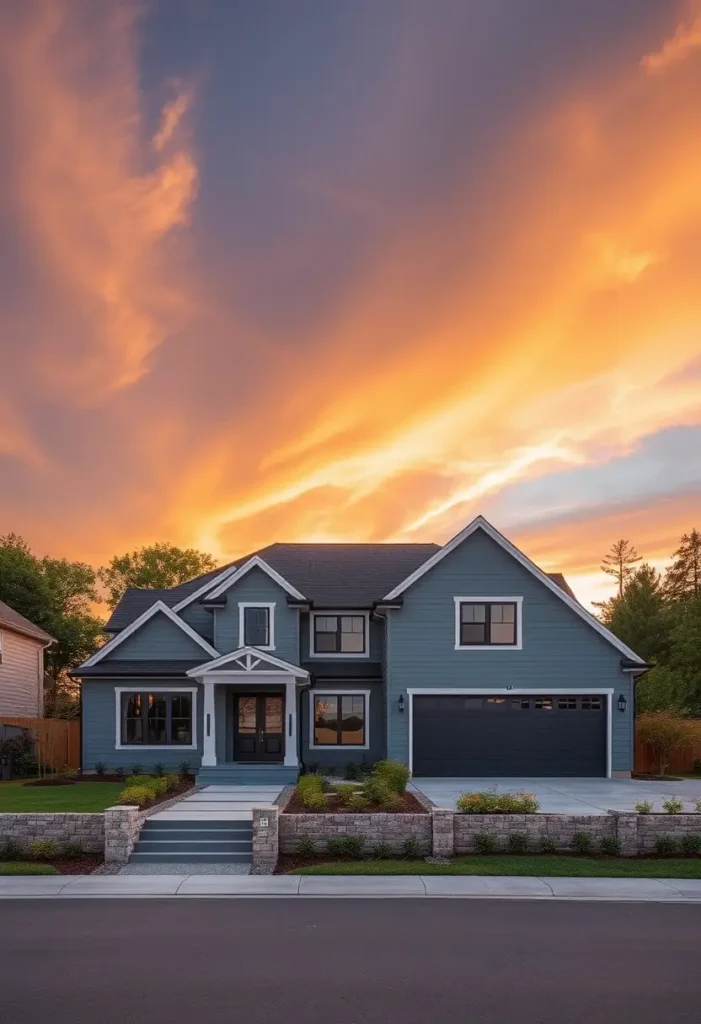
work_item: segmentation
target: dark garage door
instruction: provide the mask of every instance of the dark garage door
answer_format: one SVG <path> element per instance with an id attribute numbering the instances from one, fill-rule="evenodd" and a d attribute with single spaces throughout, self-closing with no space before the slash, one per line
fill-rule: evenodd
<path id="1" fill-rule="evenodd" d="M 532 695 L 508 697 L 454 696 L 416 696 L 413 700 L 413 772 L 415 776 L 476 777 L 523 776 L 546 777 L 603 777 L 606 773 L 606 697 L 599 695 L 584 696 Z"/>

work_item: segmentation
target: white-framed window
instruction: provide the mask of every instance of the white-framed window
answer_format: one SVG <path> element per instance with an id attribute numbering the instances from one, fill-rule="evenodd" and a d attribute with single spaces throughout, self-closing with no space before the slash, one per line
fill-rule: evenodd
<path id="1" fill-rule="evenodd" d="M 239 607 L 239 647 L 250 646 L 263 650 L 271 651 L 275 649 L 275 603 L 255 602 L 240 602 Z"/>
<path id="2" fill-rule="evenodd" d="M 522 597 L 481 596 L 462 596 L 454 598 L 455 606 L 455 650 L 522 650 Z"/>
<path id="3" fill-rule="evenodd" d="M 310 719 L 309 744 L 311 749 L 369 749 L 369 716 L 370 690 L 324 690 L 310 690 Z"/>
<path id="4" fill-rule="evenodd" d="M 116 728 L 115 750 L 129 749 L 183 749 L 192 750 L 197 748 L 197 687 L 162 687 L 146 686 L 115 687 Z"/>
<path id="5" fill-rule="evenodd" d="M 312 612 L 310 618 L 310 657 L 323 658 L 369 658 L 369 612 Z"/>

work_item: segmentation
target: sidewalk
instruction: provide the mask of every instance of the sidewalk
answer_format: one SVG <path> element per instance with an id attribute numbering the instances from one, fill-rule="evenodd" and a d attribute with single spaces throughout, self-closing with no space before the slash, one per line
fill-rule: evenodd
<path id="1" fill-rule="evenodd" d="M 613 901 L 701 903 L 701 879 L 562 878 L 493 876 L 298 876 L 286 875 L 264 876 L 212 875 L 76 875 L 70 876 L 0 876 L 0 899 L 27 898 L 150 897 L 293 897 L 435 897 Z"/>

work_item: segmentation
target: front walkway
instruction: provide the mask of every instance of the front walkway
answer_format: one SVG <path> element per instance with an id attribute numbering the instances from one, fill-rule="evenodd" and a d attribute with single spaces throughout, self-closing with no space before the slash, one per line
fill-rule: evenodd
<path id="1" fill-rule="evenodd" d="M 281 897 L 384 898 L 478 898 L 560 901 L 565 900 L 682 903 L 701 903 L 701 879 L 668 879 L 453 876 L 302 876 L 283 875 L 265 876 L 164 874 L 156 875 L 0 877 L 0 899 L 43 898 L 144 897 Z"/>
<path id="2" fill-rule="evenodd" d="M 167 810 L 153 814 L 148 820 L 153 821 L 174 821 L 252 820 L 252 809 L 256 807 L 271 806 L 275 801 L 284 787 L 217 785 L 209 785 L 187 797 Z"/>
<path id="3" fill-rule="evenodd" d="M 652 801 L 654 811 L 662 812 L 662 801 L 671 796 L 678 796 L 685 802 L 685 810 L 694 811 L 694 800 L 701 797 L 701 779 L 665 782 L 625 779 L 523 778 L 413 778 L 411 784 L 440 808 L 455 809 L 457 797 L 466 792 L 495 790 L 499 792 L 526 791 L 535 795 L 540 805 L 539 812 L 584 815 L 606 814 L 609 810 L 633 811 L 638 800 Z"/>

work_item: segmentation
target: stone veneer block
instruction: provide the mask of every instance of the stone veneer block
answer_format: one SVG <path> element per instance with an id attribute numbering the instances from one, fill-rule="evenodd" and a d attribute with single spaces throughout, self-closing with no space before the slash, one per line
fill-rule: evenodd
<path id="1" fill-rule="evenodd" d="M 393 853 L 401 854 L 407 840 L 414 839 L 418 842 L 420 855 L 425 856 L 432 852 L 432 816 L 428 814 L 380 813 L 338 814 L 283 814 L 280 819 L 279 830 L 280 851 L 284 854 L 294 854 L 299 840 L 311 840 L 317 853 L 326 852 L 326 843 L 332 838 L 350 836 L 362 838 L 364 851 L 370 853 L 375 846 L 382 844 L 389 847 Z"/>
<path id="2" fill-rule="evenodd" d="M 25 852 L 33 841 L 49 839 L 53 841 L 58 849 L 70 843 L 78 843 L 85 853 L 103 853 L 105 841 L 105 821 L 103 813 L 82 813 L 76 812 L 54 813 L 33 813 L 0 813 L 0 843 L 8 840 L 18 844 Z"/>
<path id="3" fill-rule="evenodd" d="M 252 873 L 258 875 L 273 874 L 277 865 L 279 846 L 279 826 L 280 812 L 277 806 L 262 808 L 254 808 L 252 812 Z"/>

